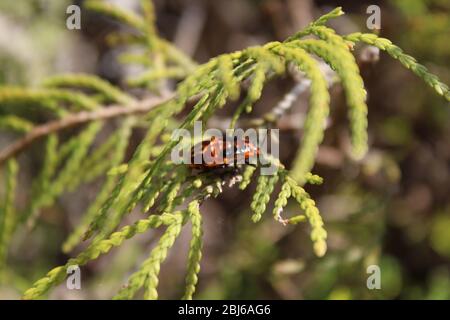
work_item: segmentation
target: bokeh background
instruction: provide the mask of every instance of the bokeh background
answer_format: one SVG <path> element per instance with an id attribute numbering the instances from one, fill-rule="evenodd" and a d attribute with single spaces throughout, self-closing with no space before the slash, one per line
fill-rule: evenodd
<path id="1" fill-rule="evenodd" d="M 320 258 L 314 257 L 306 226 L 284 227 L 273 221 L 269 214 L 258 225 L 251 222 L 249 204 L 254 187 L 246 191 L 228 190 L 217 199 L 207 201 L 201 209 L 205 222 L 205 243 L 197 299 L 450 299 L 450 109 L 447 103 L 410 72 L 385 54 L 374 55 L 370 48 L 359 47 L 355 53 L 369 94 L 370 153 L 362 163 L 352 162 L 348 155 L 348 124 L 346 118 L 345 99 L 339 85 L 333 86 L 331 120 L 313 172 L 325 177 L 324 185 L 307 187 L 321 210 L 329 235 L 327 256 Z M 389 38 L 439 76 L 446 84 L 450 83 L 450 2 L 445 0 L 349 1 L 275 0 L 155 0 L 159 33 L 201 63 L 219 54 L 274 40 L 282 40 L 332 8 L 340 5 L 347 14 L 329 24 L 340 33 L 366 31 L 366 7 L 374 3 L 381 7 L 381 36 Z M 96 74 L 118 85 L 123 85 L 125 77 L 140 71 L 120 64 L 117 57 L 125 48 L 109 46 L 105 38 L 109 32 L 124 27 L 113 20 L 82 10 L 82 30 L 68 31 L 65 26 L 66 8 L 71 2 L 82 6 L 83 1 L 49 0 L 0 1 L 0 85 L 36 85 L 48 75 L 71 72 L 84 72 Z M 34 231 L 21 230 L 15 235 L 8 262 L 12 271 L 8 282 L 0 286 L 0 298 L 14 299 L 51 268 L 64 263 L 70 257 L 61 253 L 60 246 L 98 190 L 96 183 L 64 195 L 54 207 L 45 209 Z M 50 299 L 95 299 L 111 297 L 146 257 L 160 231 L 152 231 L 127 242 L 122 247 L 82 268 L 82 290 L 70 291 L 61 285 L 49 295 Z M 179 298 L 182 293 L 190 231 L 185 229 L 163 266 L 159 285 L 161 298 Z M 269 82 L 254 114 L 261 114 L 273 107 L 295 83 L 287 77 Z M 295 154 L 301 135 L 298 130 L 282 130 L 281 135 L 281 159 L 288 165 Z M 23 160 L 30 166 L 19 174 L 24 195 L 38 167 L 31 151 Z M 368 290 L 366 267 L 373 264 L 381 266 L 382 290 Z M 287 117 L 304 114 L 307 107 L 306 93 L 295 104 Z M 138 0 L 117 0 L 112 2 L 134 10 L 138 8 Z M 0 132 L 2 146 L 16 138 Z M 294 214 L 299 209 L 294 205 L 286 209 L 286 215 Z M 228 116 L 232 109 L 226 107 L 220 116 Z"/>

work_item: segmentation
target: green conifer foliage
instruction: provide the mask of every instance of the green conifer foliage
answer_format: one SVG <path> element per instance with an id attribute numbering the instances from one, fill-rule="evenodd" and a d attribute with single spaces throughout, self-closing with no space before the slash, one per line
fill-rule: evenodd
<path id="1" fill-rule="evenodd" d="M 38 88 L 0 87 L 0 129 L 20 133 L 17 144 L 0 151 L 3 189 L 0 204 L 0 271 L 7 268 L 7 252 L 14 230 L 35 224 L 42 208 L 52 206 L 61 195 L 102 177 L 102 186 L 79 223 L 61 247 L 68 254 L 83 240 L 90 240 L 87 249 L 50 271 L 24 292 L 23 299 L 36 299 L 45 296 L 51 288 L 64 281 L 68 267 L 75 264 L 81 266 L 119 246 L 125 241 L 152 228 L 163 228 L 164 232 L 143 263 L 129 278 L 126 285 L 115 295 L 114 299 L 132 299 L 142 287 L 146 299 L 158 299 L 159 273 L 163 263 L 184 226 L 190 222 L 192 233 L 187 264 L 185 299 L 193 299 L 201 265 L 203 232 L 201 204 L 209 198 L 218 196 L 224 188 L 237 182 L 236 177 L 222 177 L 210 172 L 194 176 L 187 167 L 171 163 L 169 155 L 178 142 L 163 138 L 176 128 L 190 129 L 197 120 L 206 121 L 230 100 L 238 100 L 242 94 L 241 83 L 248 78 L 250 85 L 241 103 L 235 111 L 230 126 L 234 128 L 243 112 L 251 113 L 268 79 L 285 74 L 289 65 L 295 66 L 310 82 L 310 99 L 302 143 L 290 170 L 279 164 L 277 174 L 270 176 L 258 175 L 257 167 L 245 166 L 238 186 L 242 191 L 255 179 L 257 184 L 251 205 L 255 224 L 262 219 L 275 189 L 273 217 L 275 221 L 285 224 L 309 223 L 314 252 L 321 258 L 327 251 L 325 224 L 314 202 L 305 189 L 305 184 L 322 184 L 322 178 L 312 174 L 316 153 L 323 138 L 330 105 L 329 85 L 319 66 L 318 59 L 329 65 L 337 74 L 344 90 L 348 107 L 349 123 L 355 160 L 363 158 L 368 148 L 366 91 L 352 52 L 354 45 L 360 41 L 380 48 L 424 80 L 437 93 L 450 101 L 449 88 L 415 60 L 389 41 L 372 34 L 355 33 L 342 36 L 325 26 L 326 22 L 343 14 L 340 8 L 333 10 L 283 42 L 274 42 L 215 57 L 203 65 L 198 65 L 167 41 L 159 37 L 154 24 L 156 18 L 150 1 L 142 1 L 142 16 L 97 0 L 87 0 L 85 8 L 111 17 L 133 29 L 131 34 L 114 33 L 110 35 L 111 42 L 132 43 L 145 49 L 143 56 L 124 54 L 121 62 L 145 65 L 145 73 L 128 81 L 128 85 L 157 91 L 163 81 L 170 79 L 182 79 L 174 94 L 163 94 L 161 98 L 141 100 L 93 75 L 71 74 L 50 77 Z M 15 204 L 19 163 L 15 158 L 31 143 L 44 143 L 42 167 L 33 184 L 30 198 L 24 210 L 17 210 Z M 146 135 L 127 162 L 125 155 L 132 129 L 146 125 Z M 110 118 L 118 118 L 119 126 L 94 151 L 92 146 L 104 124 Z M 30 112 L 45 112 L 53 118 L 49 124 L 34 123 L 26 114 Z M 146 215 L 143 219 L 119 228 L 131 211 L 139 209 Z M 77 125 L 80 131 L 64 143 L 59 140 L 60 130 Z M 299 215 L 292 217 L 282 217 L 282 211 L 289 201 L 297 202 Z M 180 121 L 178 115 L 187 109 L 187 115 Z"/>

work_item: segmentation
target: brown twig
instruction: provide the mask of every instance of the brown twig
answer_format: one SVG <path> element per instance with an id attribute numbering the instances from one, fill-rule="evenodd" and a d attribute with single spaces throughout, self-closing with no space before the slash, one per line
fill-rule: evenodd
<path id="1" fill-rule="evenodd" d="M 147 112 L 156 107 L 161 105 L 174 97 L 174 93 L 163 97 L 153 98 L 149 98 L 130 105 L 114 105 L 92 111 L 85 111 L 69 115 L 61 119 L 55 120 L 35 127 L 23 137 L 0 151 L 0 165 L 4 163 L 7 160 L 17 155 L 33 142 L 40 138 L 67 128 L 82 124 L 88 122 L 98 120 L 103 120 L 113 118 L 120 116 L 142 113 Z"/>

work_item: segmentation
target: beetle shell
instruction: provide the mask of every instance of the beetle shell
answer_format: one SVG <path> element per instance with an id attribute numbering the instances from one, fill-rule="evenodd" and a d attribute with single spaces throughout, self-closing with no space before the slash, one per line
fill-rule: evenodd
<path id="1" fill-rule="evenodd" d="M 250 158 L 260 154 L 260 150 L 250 142 L 248 138 L 242 139 L 234 138 L 234 143 L 224 138 L 218 139 L 212 136 L 211 140 L 205 140 L 199 143 L 191 149 L 191 163 L 189 167 L 199 169 L 207 169 L 222 168 L 232 166 L 236 166 L 239 156 L 243 158 L 247 164 Z M 201 155 L 201 163 L 195 163 L 195 160 L 199 160 Z M 196 149 L 201 150 L 201 154 L 196 153 Z"/>

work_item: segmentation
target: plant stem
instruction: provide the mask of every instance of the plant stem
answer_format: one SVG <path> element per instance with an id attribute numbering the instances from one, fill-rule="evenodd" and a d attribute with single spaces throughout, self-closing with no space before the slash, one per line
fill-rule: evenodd
<path id="1" fill-rule="evenodd" d="M 149 98 L 130 105 L 114 105 L 102 108 L 92 111 L 85 111 L 69 115 L 61 119 L 55 120 L 35 127 L 28 133 L 20 139 L 0 151 L 0 165 L 10 158 L 17 155 L 33 142 L 52 133 L 58 132 L 67 128 L 86 123 L 92 121 L 109 119 L 121 116 L 148 112 L 154 108 L 159 106 L 173 98 L 175 94 L 171 94 L 161 97 Z"/>

